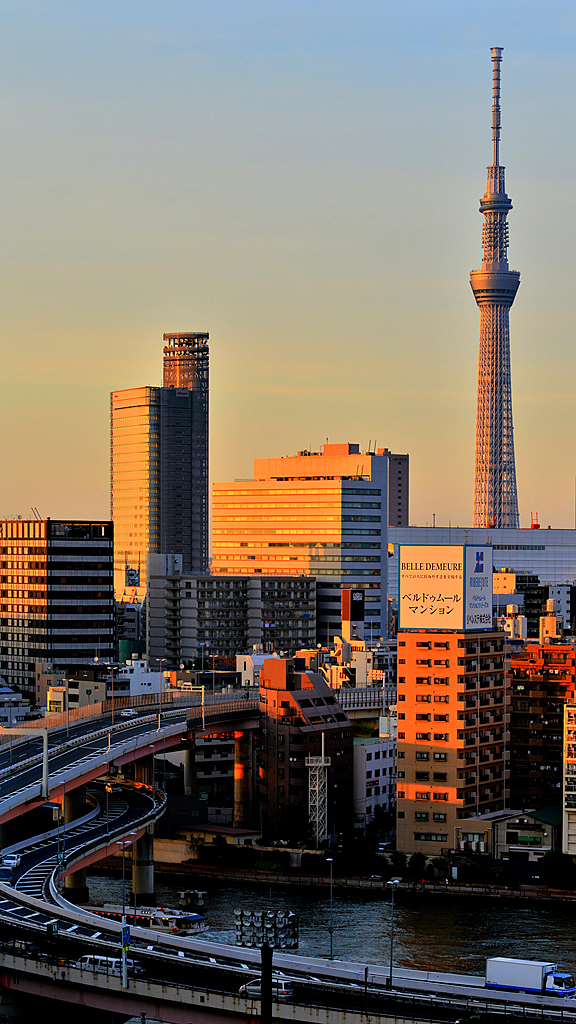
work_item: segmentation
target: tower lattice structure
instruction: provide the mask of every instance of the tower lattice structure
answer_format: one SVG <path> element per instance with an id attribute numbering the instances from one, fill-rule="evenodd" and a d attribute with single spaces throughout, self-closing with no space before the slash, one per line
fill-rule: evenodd
<path id="1" fill-rule="evenodd" d="M 483 253 L 482 269 L 470 273 L 471 286 L 480 311 L 480 334 L 477 405 L 474 514 L 474 527 L 517 528 L 519 524 L 513 429 L 510 356 L 509 312 L 520 283 L 520 272 L 510 270 L 507 257 L 508 239 L 507 215 L 513 206 L 505 190 L 505 168 L 498 162 L 501 124 L 500 93 L 500 63 L 502 59 L 502 48 L 494 47 L 492 51 L 493 73 L 493 102 L 492 115 L 493 163 L 487 169 L 487 189 L 479 204 L 484 218 L 482 237 Z"/>

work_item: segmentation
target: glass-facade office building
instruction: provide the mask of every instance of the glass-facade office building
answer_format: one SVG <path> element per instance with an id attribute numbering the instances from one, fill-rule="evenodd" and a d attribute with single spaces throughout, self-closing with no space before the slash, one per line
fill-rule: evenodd
<path id="1" fill-rule="evenodd" d="M 111 514 L 115 528 L 115 552 L 114 571 L 116 599 L 144 599 L 146 592 L 146 561 L 148 553 L 177 553 L 182 555 L 184 572 L 206 572 L 208 553 L 207 520 L 207 459 L 196 457 L 196 434 L 203 430 L 204 410 L 197 393 L 185 387 L 143 387 L 113 392 L 111 398 Z"/>
<path id="2" fill-rule="evenodd" d="M 341 630 L 341 586 L 357 586 L 365 589 L 366 605 L 365 637 L 376 640 L 386 632 L 387 536 L 388 501 L 387 496 L 388 454 L 360 453 L 358 444 L 326 445 L 321 453 L 301 452 L 296 456 L 279 459 L 254 460 L 254 480 L 213 484 L 213 543 L 212 572 L 218 574 L 312 575 L 317 578 L 317 640 L 324 644 Z"/>
<path id="3" fill-rule="evenodd" d="M 33 700 L 35 696 L 36 662 L 51 663 L 57 671 L 98 660 L 111 660 L 114 652 L 113 638 L 114 620 L 113 593 L 113 524 L 108 522 L 47 520 L 0 520 L 0 674 L 8 684 Z"/>

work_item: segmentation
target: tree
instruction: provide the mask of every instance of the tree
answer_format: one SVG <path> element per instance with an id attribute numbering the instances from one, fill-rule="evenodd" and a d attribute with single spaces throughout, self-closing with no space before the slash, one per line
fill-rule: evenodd
<path id="1" fill-rule="evenodd" d="M 426 857 L 423 853 L 415 852 L 411 856 L 408 862 L 407 871 L 410 878 L 417 879 L 423 879 L 426 867 Z"/>
<path id="2" fill-rule="evenodd" d="M 576 889 L 576 867 L 573 857 L 556 850 L 545 854 L 539 861 L 538 866 L 540 881 L 547 885 L 557 888 Z"/>

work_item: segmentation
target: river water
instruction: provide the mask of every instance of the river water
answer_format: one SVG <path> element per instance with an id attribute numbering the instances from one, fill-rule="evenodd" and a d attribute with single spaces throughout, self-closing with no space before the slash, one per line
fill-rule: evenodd
<path id="1" fill-rule="evenodd" d="M 576 904 L 531 903 L 503 899 L 400 891 L 396 893 L 394 924 L 394 963 L 415 969 L 484 974 L 486 957 L 503 956 L 553 961 L 576 973 Z M 233 943 L 234 909 L 290 910 L 300 916 L 300 955 L 329 956 L 330 909 L 324 888 L 316 897 L 313 888 L 305 891 L 211 883 L 202 912 L 206 914 L 210 930 L 202 936 Z M 335 892 L 333 902 L 334 956 L 338 959 L 384 964 L 389 962 L 391 910 L 390 893 L 363 895 Z M 91 900 L 122 903 L 122 879 L 94 875 L 88 878 Z M 156 905 L 178 907 L 179 884 L 157 876 Z"/>

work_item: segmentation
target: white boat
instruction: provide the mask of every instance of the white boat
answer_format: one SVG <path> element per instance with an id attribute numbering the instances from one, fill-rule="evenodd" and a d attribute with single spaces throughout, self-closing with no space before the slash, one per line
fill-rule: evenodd
<path id="1" fill-rule="evenodd" d="M 200 914 L 160 907 L 137 907 L 135 916 L 134 908 L 127 906 L 125 910 L 126 922 L 129 925 L 180 935 L 191 935 L 203 931 L 207 926 L 206 918 Z M 122 906 L 110 904 L 102 904 L 104 905 L 91 907 L 91 911 L 107 918 L 118 921 L 122 921 Z"/>

